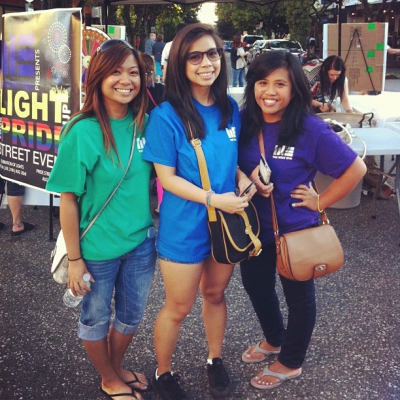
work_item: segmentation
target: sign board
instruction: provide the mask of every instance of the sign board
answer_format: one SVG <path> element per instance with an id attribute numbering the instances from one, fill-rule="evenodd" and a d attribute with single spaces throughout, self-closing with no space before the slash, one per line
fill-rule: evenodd
<path id="1" fill-rule="evenodd" d="M 385 82 L 387 53 L 387 47 L 388 23 L 348 23 L 341 25 L 341 58 L 345 61 L 346 73 L 349 83 L 349 91 L 383 91 Z M 338 24 L 328 24 L 324 26 L 324 41 L 323 58 L 338 54 Z"/>
<path id="2" fill-rule="evenodd" d="M 2 54 L 3 80 L 0 112 L 2 117 L 0 144 L 0 174 L 3 178 L 31 187 L 44 190 L 50 173 L 57 157 L 59 136 L 63 124 L 68 121 L 71 115 L 80 110 L 82 61 L 81 52 L 81 8 L 72 8 L 68 9 L 56 9 L 23 13 L 3 14 L 3 32 Z"/>

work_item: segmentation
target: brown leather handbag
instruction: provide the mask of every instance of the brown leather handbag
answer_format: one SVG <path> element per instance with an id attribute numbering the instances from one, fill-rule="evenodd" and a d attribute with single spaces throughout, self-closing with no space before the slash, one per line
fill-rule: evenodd
<path id="1" fill-rule="evenodd" d="M 279 235 L 279 230 L 273 195 L 271 195 L 272 221 L 273 225 L 277 257 L 276 266 L 279 274 L 290 280 L 301 281 L 318 278 L 337 271 L 344 265 L 344 255 L 342 247 L 334 229 L 329 223 L 325 209 L 321 214 L 322 225 Z"/>
<path id="2" fill-rule="evenodd" d="M 325 209 L 321 213 L 321 217 L 322 225 L 315 227 L 300 230 L 284 234 L 280 236 L 273 194 L 269 195 L 271 200 L 272 218 L 277 257 L 276 266 L 279 274 L 290 280 L 301 281 L 318 278 L 337 271 L 344 265 L 344 255 L 342 247 L 334 229 L 330 224 Z M 263 135 L 261 131 L 259 135 L 259 145 L 261 154 L 265 157 Z M 313 182 L 314 189 L 318 192 L 315 182 Z"/>

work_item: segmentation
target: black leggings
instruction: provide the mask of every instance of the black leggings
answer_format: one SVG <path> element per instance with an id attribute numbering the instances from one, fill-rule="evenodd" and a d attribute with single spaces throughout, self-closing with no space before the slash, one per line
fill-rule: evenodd
<path id="1" fill-rule="evenodd" d="M 315 323 L 316 315 L 315 293 L 314 280 L 304 281 L 305 282 L 292 281 L 280 276 L 281 281 L 288 308 L 288 319 L 287 328 L 285 329 L 277 295 L 275 287 L 276 277 L 276 262 L 275 243 L 263 247 L 262 253 L 258 256 L 242 262 L 240 266 L 243 285 L 250 298 L 266 339 L 271 346 L 277 347 L 281 346 L 281 351 L 277 360 L 287 367 L 293 369 L 300 368 L 304 361 Z"/>

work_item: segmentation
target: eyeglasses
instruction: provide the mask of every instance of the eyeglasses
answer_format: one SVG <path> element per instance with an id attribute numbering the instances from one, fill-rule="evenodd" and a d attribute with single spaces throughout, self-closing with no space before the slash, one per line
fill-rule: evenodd
<path id="1" fill-rule="evenodd" d="M 188 53 L 186 57 L 187 61 L 193 65 L 197 65 L 201 63 L 204 57 L 204 54 L 206 54 L 208 59 L 212 62 L 215 62 L 222 58 L 222 48 L 213 48 L 206 51 L 204 52 L 196 51 Z"/>
<path id="2" fill-rule="evenodd" d="M 96 53 L 103 52 L 107 51 L 109 49 L 118 43 L 122 43 L 123 44 L 130 49 L 134 49 L 133 48 L 127 41 L 118 39 L 111 39 L 104 42 L 97 48 Z"/>

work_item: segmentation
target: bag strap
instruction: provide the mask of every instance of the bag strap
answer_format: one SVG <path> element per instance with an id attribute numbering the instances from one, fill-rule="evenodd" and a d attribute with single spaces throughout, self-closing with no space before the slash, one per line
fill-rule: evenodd
<path id="1" fill-rule="evenodd" d="M 202 147 L 201 140 L 198 138 L 194 139 L 190 123 L 189 126 L 189 131 L 192 139 L 190 141 L 195 151 L 197 157 L 200 173 L 201 180 L 203 189 L 207 191 L 211 189 L 211 185 L 208 172 L 206 161 Z M 217 221 L 216 212 L 215 208 L 207 205 L 208 217 L 210 222 L 214 222 Z"/>
<path id="2" fill-rule="evenodd" d="M 80 240 L 84 239 L 83 238 L 87 233 L 101 214 L 116 192 L 122 183 L 127 173 L 132 161 L 134 150 L 136 140 L 137 128 L 135 123 L 134 126 L 134 131 L 132 143 L 131 148 L 130 155 L 127 166 L 121 179 L 113 191 L 109 196 L 104 204 L 98 213 L 92 220 L 84 231 L 80 237 Z"/>
<path id="3" fill-rule="evenodd" d="M 150 99 L 155 107 L 157 106 L 157 104 L 154 99 L 149 89 L 147 87 L 146 91 L 147 89 L 147 93 Z"/>
<path id="4" fill-rule="evenodd" d="M 211 186 L 205 157 L 201 145 L 201 140 L 197 138 L 193 138 L 193 134 L 189 123 L 189 129 L 191 137 L 191 143 L 195 151 L 197 157 L 203 189 L 206 190 L 210 190 Z M 261 242 L 255 234 L 253 233 L 251 224 L 247 215 L 245 211 L 241 211 L 236 213 L 242 216 L 245 224 L 245 231 L 249 236 L 254 246 L 254 248 L 250 253 L 249 257 L 253 256 L 257 256 L 260 252 L 261 246 Z M 217 220 L 216 212 L 215 207 L 209 206 L 207 204 L 208 218 L 210 222 L 216 222 Z"/>
<path id="5" fill-rule="evenodd" d="M 280 251 L 279 229 L 277 217 L 273 193 L 271 192 L 270 196 L 272 216 L 272 222 L 277 255 L 280 254 L 281 249 Z M 265 158 L 265 150 L 262 130 L 259 134 L 259 142 L 260 152 Z M 323 210 L 321 214 L 320 212 L 322 224 L 326 225 L 330 224 L 325 210 Z M 315 191 L 318 193 L 318 189 L 314 180 L 312 183 L 312 185 Z"/>

